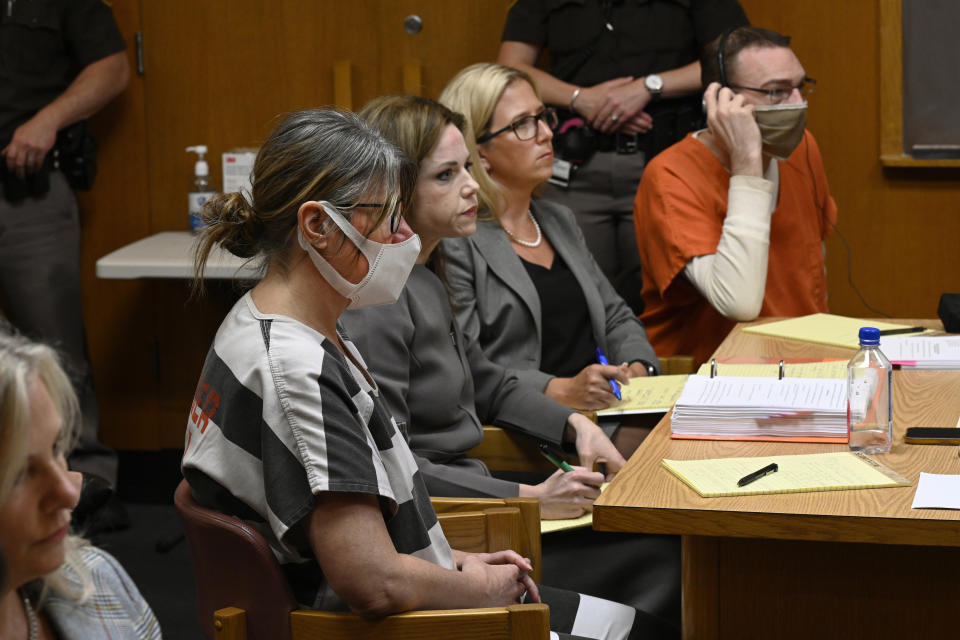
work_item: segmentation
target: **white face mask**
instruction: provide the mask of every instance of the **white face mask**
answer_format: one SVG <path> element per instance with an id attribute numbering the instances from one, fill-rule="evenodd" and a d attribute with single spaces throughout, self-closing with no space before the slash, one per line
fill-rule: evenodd
<path id="1" fill-rule="evenodd" d="M 351 242 L 363 253 L 369 264 L 368 273 L 357 284 L 351 283 L 341 276 L 306 240 L 298 228 L 298 241 L 324 279 L 342 295 L 350 300 L 349 308 L 359 308 L 392 304 L 397 300 L 415 263 L 421 248 L 420 238 L 415 234 L 403 242 L 394 244 L 383 244 L 364 237 L 330 202 L 320 201 L 329 217 Z"/>
<path id="2" fill-rule="evenodd" d="M 793 104 L 769 105 L 758 105 L 753 108 L 761 135 L 763 152 L 781 161 L 786 161 L 802 140 L 805 129 L 807 102 Z"/>

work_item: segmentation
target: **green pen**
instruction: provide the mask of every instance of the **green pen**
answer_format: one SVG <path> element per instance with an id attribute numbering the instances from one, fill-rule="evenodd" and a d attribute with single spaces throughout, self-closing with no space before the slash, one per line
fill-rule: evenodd
<path id="1" fill-rule="evenodd" d="M 539 446 L 541 454 L 553 464 L 565 472 L 571 472 L 575 470 L 571 465 L 552 452 L 547 444 L 541 443 Z"/>

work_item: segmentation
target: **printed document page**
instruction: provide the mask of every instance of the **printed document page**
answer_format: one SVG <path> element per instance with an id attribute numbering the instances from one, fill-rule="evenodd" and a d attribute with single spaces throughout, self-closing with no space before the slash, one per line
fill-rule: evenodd
<path id="1" fill-rule="evenodd" d="M 762 410 L 779 409 L 845 411 L 845 381 L 837 379 L 803 378 L 790 378 L 780 379 L 724 376 L 715 378 L 692 376 L 686 385 L 676 403 L 687 407 L 725 407 Z"/>
<path id="2" fill-rule="evenodd" d="M 911 366 L 919 368 L 960 368 L 960 336 L 890 336 L 881 338 L 880 349 L 891 362 L 905 366 Z"/>

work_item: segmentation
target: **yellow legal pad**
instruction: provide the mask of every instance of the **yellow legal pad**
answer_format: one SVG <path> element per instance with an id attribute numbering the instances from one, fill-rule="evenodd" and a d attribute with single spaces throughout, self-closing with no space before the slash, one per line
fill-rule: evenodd
<path id="1" fill-rule="evenodd" d="M 622 400 L 608 408 L 597 412 L 598 417 L 613 415 L 666 412 L 671 408 L 681 393 L 688 376 L 684 375 L 666 375 L 662 376 L 632 378 L 629 383 L 620 387 Z"/>
<path id="2" fill-rule="evenodd" d="M 714 497 L 892 487 L 911 486 L 910 482 L 892 470 L 862 453 L 849 451 L 818 454 L 696 460 L 675 460 L 663 459 L 662 464 L 702 497 Z M 772 463 L 776 463 L 779 469 L 743 487 L 737 487 L 738 480 Z"/>
<path id="3" fill-rule="evenodd" d="M 544 534 L 572 529 L 592 526 L 592 512 L 589 512 L 577 518 L 553 520 L 541 520 L 541 534 Z M 601 486 L 601 493 L 606 489 L 609 484 L 605 482 Z"/>
<path id="4" fill-rule="evenodd" d="M 859 347 L 858 333 L 861 327 L 870 326 L 883 330 L 908 328 L 908 325 L 888 323 L 871 319 L 865 320 L 822 313 L 818 313 L 800 317 L 743 328 L 743 332 L 769 336 L 851 348 L 855 349 Z"/>

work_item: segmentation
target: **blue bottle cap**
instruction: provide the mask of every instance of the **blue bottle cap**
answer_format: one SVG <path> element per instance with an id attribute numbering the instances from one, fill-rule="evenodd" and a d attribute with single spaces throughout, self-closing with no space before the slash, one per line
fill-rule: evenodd
<path id="1" fill-rule="evenodd" d="M 859 340 L 861 345 L 879 345 L 880 339 L 880 333 L 879 329 L 872 327 L 862 327 L 859 331 Z"/>

